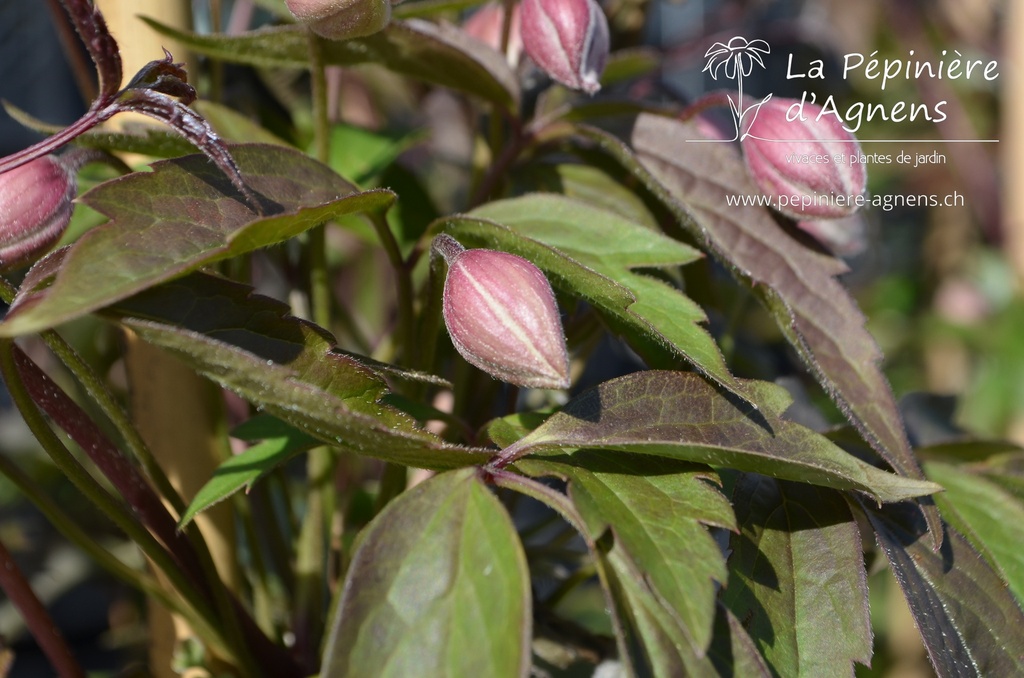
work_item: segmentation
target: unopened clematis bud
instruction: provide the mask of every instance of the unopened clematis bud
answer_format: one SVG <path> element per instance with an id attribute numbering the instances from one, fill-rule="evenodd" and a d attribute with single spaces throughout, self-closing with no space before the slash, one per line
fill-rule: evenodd
<path id="1" fill-rule="evenodd" d="M 609 50 L 609 29 L 606 17 L 595 0 L 523 0 L 521 7 L 522 38 L 525 51 L 535 62 L 555 80 L 570 87 L 592 94 L 600 89 L 599 78 L 604 69 Z"/>
<path id="2" fill-rule="evenodd" d="M 508 253 L 484 249 L 465 249 L 449 235 L 438 235 L 432 248 L 446 260 L 448 268 L 443 294 L 443 317 L 454 346 L 467 361 L 496 378 L 518 386 L 540 388 L 567 388 L 570 384 L 566 343 L 552 288 L 541 270 L 525 259 Z"/>
<path id="3" fill-rule="evenodd" d="M 505 15 L 504 6 L 498 2 L 490 2 L 472 14 L 463 25 L 463 29 L 466 33 L 487 45 L 496 51 L 501 51 L 502 34 Z M 520 7 L 517 3 L 513 9 L 511 16 L 511 25 L 509 29 L 507 60 L 510 66 L 514 67 L 518 64 L 523 48 L 521 33 Z"/>
<path id="4" fill-rule="evenodd" d="M 0 268 L 4 269 L 28 262 L 43 253 L 57 241 L 68 226 L 73 210 L 72 202 L 76 193 L 75 168 L 70 168 L 57 156 L 47 155 L 0 174 Z"/>
<path id="5" fill-rule="evenodd" d="M 861 150 L 854 136 L 846 130 L 835 115 L 822 113 L 822 107 L 798 100 L 773 98 L 761 105 L 742 140 L 742 146 L 749 171 L 759 188 L 769 197 L 780 212 L 795 219 L 823 219 L 847 217 L 858 209 L 857 201 L 866 189 L 866 171 L 864 163 L 856 162 Z"/>
<path id="6" fill-rule="evenodd" d="M 287 7 L 298 20 L 306 24 L 317 34 L 332 40 L 341 40 L 367 36 L 378 32 L 387 26 L 390 20 L 392 3 L 388 0 L 286 0 Z"/>

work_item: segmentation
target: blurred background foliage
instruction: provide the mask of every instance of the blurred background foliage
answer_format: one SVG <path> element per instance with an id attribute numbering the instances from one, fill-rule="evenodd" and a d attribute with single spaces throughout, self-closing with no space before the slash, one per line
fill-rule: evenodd
<path id="1" fill-rule="evenodd" d="M 907 143 L 907 151 L 943 154 L 945 163 L 918 166 L 876 163 L 869 167 L 870 191 L 875 195 L 963 194 L 963 207 L 871 209 L 848 224 L 842 248 L 850 270 L 844 281 L 854 292 L 885 355 L 885 370 L 901 400 L 914 444 L 933 444 L 969 436 L 1004 438 L 1024 445 L 1024 210 L 1019 204 L 1024 153 L 1016 152 L 1018 130 L 1006 123 L 1024 89 L 1020 64 L 1008 50 L 1019 37 L 1024 9 L 1007 0 L 604 0 L 613 30 L 612 48 L 653 48 L 659 65 L 653 74 L 618 86 L 626 95 L 678 106 L 722 85 L 702 72 L 707 45 L 737 35 L 767 40 L 773 57 L 745 83 L 752 95 L 800 96 L 806 81 L 786 81 L 784 55 L 825 61 L 829 77 L 810 87 L 821 96 L 834 95 L 842 108 L 854 102 L 947 102 L 944 124 L 868 122 L 857 132 L 860 139 L 999 139 L 1001 143 Z M 463 204 L 479 148 L 471 112 L 452 93 L 414 85 L 376 67 L 355 67 L 328 81 L 338 105 L 330 113 L 338 126 L 331 165 L 361 186 L 390 185 L 403 196 L 393 216 L 410 233 L 419 233 L 434 216 Z M 0 531 L 82 655 L 83 664 L 112 675 L 146 650 L 138 627 L 144 612 L 141 598 L 99 573 L 83 556 L 71 551 L 7 480 L 0 478 Z M 0 98 L 50 123 L 65 124 L 81 114 L 93 86 L 88 61 L 73 40 L 57 2 L 0 1 Z M 723 285 L 704 297 L 716 335 L 733 344 L 731 365 L 739 376 L 782 380 L 809 405 L 803 415 L 827 427 L 832 406 L 813 380 L 803 374 L 772 320 L 722 275 Z M 311 138 L 307 77 L 299 72 L 257 70 L 196 59 L 191 70 L 203 98 L 228 106 L 283 140 L 305 149 Z M 341 346 L 370 354 L 386 334 L 385 305 L 374 294 L 387 270 L 351 230 L 330 233 L 335 292 L 349 305 L 337 332 Z M 870 580 L 877 651 L 872 669 L 859 667 L 858 675 L 906 677 L 931 674 L 912 623 L 891 577 L 876 563 Z M 1000 77 L 994 81 L 892 81 L 883 93 L 876 82 L 838 77 L 844 53 L 906 59 L 911 49 L 923 60 L 956 50 L 967 58 L 998 59 Z M 92 510 L 43 457 L 6 399 L 0 412 L 0 447 L 58 501 L 85 516 Z M 282 3 L 271 0 L 175 0 L 189 6 L 196 30 L 239 31 L 273 20 Z M 83 318 L 64 332 L 91 363 L 106 366 L 113 384 L 125 384 L 117 341 L 107 324 Z M 557 610 L 594 634 L 608 631 L 598 587 L 582 586 L 556 601 Z M 43 675 L 12 607 L 0 603 L 0 635 L 13 645 L 19 658 L 15 676 Z M 253 273 L 262 291 L 278 297 L 294 286 L 297 270 L 257 256 Z M 0 112 L 0 156 L 28 145 L 36 137 Z M 364 494 L 355 468 L 350 514 L 358 522 Z M 69 237 L 95 223 L 96 216 L 79 209 Z M 458 22 L 475 3 L 451 2 L 445 17 Z M 97 540 L 121 540 L 98 515 L 95 524 Z M 899 144 L 864 144 L 864 152 L 894 153 L 904 148 Z M 406 0 L 401 9 L 409 16 L 431 4 L 430 0 Z M 59 378 L 60 368 L 42 351 L 32 356 Z M 84 186 L 109 177 L 100 170 L 83 180 Z M 166 41 L 152 37 L 152 50 Z"/>

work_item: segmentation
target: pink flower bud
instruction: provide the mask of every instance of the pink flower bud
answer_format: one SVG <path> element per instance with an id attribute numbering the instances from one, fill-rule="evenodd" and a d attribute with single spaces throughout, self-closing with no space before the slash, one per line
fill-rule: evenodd
<path id="1" fill-rule="evenodd" d="M 865 192 L 866 172 L 864 164 L 851 162 L 851 157 L 860 156 L 860 148 L 854 136 L 845 129 L 838 118 L 831 114 L 820 115 L 823 108 L 813 104 L 796 100 L 774 98 L 761 105 L 742 140 L 742 146 L 750 174 L 764 194 L 771 197 L 780 212 L 795 219 L 817 218 L 821 219 L 846 217 L 857 211 L 856 199 Z"/>
<path id="2" fill-rule="evenodd" d="M 366 36 L 378 32 L 387 26 L 390 20 L 391 4 L 390 0 L 286 0 L 287 7 L 298 20 L 306 24 L 317 34 L 332 40 L 341 40 Z"/>
<path id="3" fill-rule="evenodd" d="M 463 25 L 463 29 L 466 33 L 487 45 L 496 51 L 501 51 L 502 34 L 505 12 L 503 5 L 498 2 L 490 2 L 482 7 L 468 18 Z M 517 3 L 513 8 L 508 43 L 507 60 L 510 66 L 514 67 L 518 64 L 523 48 L 521 33 L 520 7 Z"/>
<path id="4" fill-rule="evenodd" d="M 77 193 L 74 173 L 56 156 L 48 155 L 33 160 L 16 168 L 0 174 L 0 268 L 9 268 L 36 258 L 56 242 L 68 226 L 73 210 L 72 201 Z"/>
<path id="5" fill-rule="evenodd" d="M 466 250 L 448 235 L 439 235 L 434 242 L 434 248 L 449 264 L 443 292 L 443 317 L 454 346 L 467 361 L 496 378 L 518 386 L 540 388 L 566 388 L 570 385 L 567 348 L 553 291 L 545 276 L 535 265 L 516 255 L 485 249 Z"/>
<path id="6" fill-rule="evenodd" d="M 606 17 L 595 0 L 523 0 L 521 7 L 522 39 L 526 53 L 555 80 L 569 87 L 593 94 L 600 89 L 599 78 L 605 66 L 609 50 L 609 29 Z"/>

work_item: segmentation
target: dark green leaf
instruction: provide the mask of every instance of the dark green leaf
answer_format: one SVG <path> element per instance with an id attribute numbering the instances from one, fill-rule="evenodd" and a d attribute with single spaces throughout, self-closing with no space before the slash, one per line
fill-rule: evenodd
<path id="1" fill-rule="evenodd" d="M 664 57 L 657 50 L 650 48 L 633 48 L 614 52 L 610 54 L 604 71 L 601 76 L 602 87 L 608 87 L 619 82 L 629 80 L 649 74 L 662 66 Z"/>
<path id="2" fill-rule="evenodd" d="M 489 451 L 448 445 L 421 428 L 406 414 L 382 402 L 388 391 L 382 378 L 356 357 L 333 350 L 333 338 L 321 329 L 289 315 L 287 305 L 252 293 L 252 288 L 210 275 L 197 273 L 138 294 L 108 310 L 146 341 L 167 349 L 201 373 L 309 435 L 364 455 L 424 468 L 449 468 L 484 463 L 490 456 Z"/>
<path id="3" fill-rule="evenodd" d="M 379 677 L 440 676 L 475 678 L 486 676 L 528 676 L 530 668 L 531 615 L 529 578 L 525 556 L 510 518 L 493 494 L 477 479 L 475 470 L 462 470 L 436 476 L 400 495 L 368 526 L 348 570 L 336 617 L 329 635 L 322 668 L 323 675 L 342 676 L 374 675 Z"/>
<path id="4" fill-rule="evenodd" d="M 936 495 L 935 499 L 945 519 L 967 537 L 1000 573 L 1020 602 L 1024 600 L 1024 510 L 1024 503 L 994 482 L 962 466 L 929 461 L 924 467 L 928 478 L 943 486 L 945 491 Z"/>
<path id="5" fill-rule="evenodd" d="M 668 367 L 681 356 L 733 392 L 742 394 L 711 336 L 699 325 L 707 320 L 702 309 L 683 294 L 660 280 L 631 270 L 640 267 L 663 267 L 691 263 L 701 255 L 691 248 L 612 213 L 558 195 L 536 194 L 514 199 L 493 202 L 474 210 L 471 216 L 445 219 L 445 230 L 466 246 L 492 247 L 524 256 L 544 271 L 556 288 L 591 302 L 614 327 L 620 330 L 654 367 Z"/>
<path id="6" fill-rule="evenodd" d="M 916 478 L 923 477 L 910 449 L 892 391 L 879 366 L 881 354 L 872 336 L 865 330 L 863 314 L 836 276 L 847 270 L 843 262 L 806 247 L 782 229 L 769 212 L 760 206 L 727 206 L 729 196 L 760 195 L 734 146 L 724 143 L 687 143 L 702 138 L 695 124 L 653 115 L 638 116 L 630 141 L 648 175 L 643 177 L 677 215 L 682 226 L 705 248 L 730 267 L 739 278 L 754 288 L 763 298 L 786 336 L 798 351 L 811 370 L 869 442 L 898 473 Z"/>
<path id="7" fill-rule="evenodd" d="M 922 537 L 925 528 L 918 508 L 911 504 L 897 504 L 878 510 L 866 509 L 878 540 L 904 593 L 933 665 L 940 677 L 1024 676 L 1024 614 L 1000 578 L 956 530 L 949 528 L 940 550 L 936 553 Z"/>
<path id="8" fill-rule="evenodd" d="M 783 388 L 762 382 L 744 381 L 741 386 L 761 406 L 760 410 L 720 391 L 696 374 L 647 370 L 609 381 L 576 397 L 534 431 L 503 451 L 503 455 L 540 454 L 553 455 L 586 447 L 641 453 L 721 466 L 840 489 L 856 489 L 886 502 L 939 492 L 939 485 L 881 471 L 846 453 L 819 434 L 781 418 L 791 399 Z"/>
<path id="9" fill-rule="evenodd" d="M 187 525 L 200 513 L 210 507 L 226 499 L 244 487 L 247 491 L 256 482 L 275 468 L 295 456 L 321 444 L 319 440 L 293 429 L 288 434 L 267 439 L 232 457 L 218 467 L 213 476 L 196 494 L 180 519 L 178 525 L 180 530 Z"/>
<path id="10" fill-rule="evenodd" d="M 47 328 L 85 314 L 207 264 L 285 240 L 327 220 L 360 211 L 381 209 L 391 204 L 395 196 L 384 189 L 360 193 L 325 166 L 299 152 L 278 146 L 244 145 L 231 149 L 248 185 L 262 200 L 267 214 L 257 215 L 220 171 L 200 154 L 153 164 L 153 172 L 132 174 L 100 185 L 81 199 L 111 220 L 87 233 L 66 252 L 51 286 L 38 291 L 22 291 L 0 329 L 0 336 L 14 336 Z"/>
<path id="11" fill-rule="evenodd" d="M 716 582 L 724 584 L 726 577 L 725 563 L 719 547 L 708 531 L 707 526 L 735 529 L 735 522 L 728 501 L 709 481 L 717 483 L 717 477 L 708 467 L 663 458 L 623 455 L 605 451 L 579 451 L 574 456 L 522 461 L 519 467 L 532 475 L 545 474 L 564 476 L 570 480 L 570 495 L 595 541 L 609 528 L 615 531 L 617 543 L 629 556 L 671 616 L 673 626 L 682 630 L 694 653 L 703 653 L 710 642 L 715 609 Z"/>
<path id="12" fill-rule="evenodd" d="M 495 51 L 472 39 L 452 25 L 440 25 L 417 19 L 392 21 L 386 29 L 370 36 L 342 41 L 325 41 L 324 46 L 325 63 L 347 66 L 368 63 L 379 64 L 395 72 L 420 80 L 475 95 L 512 111 L 518 104 L 519 90 L 516 78 L 504 58 Z M 265 28 L 237 35 L 201 35 L 178 30 L 149 19 L 143 19 L 159 33 L 174 38 L 198 53 L 225 61 L 264 67 L 309 68 L 308 29 L 298 25 L 288 25 Z"/>
<path id="13" fill-rule="evenodd" d="M 777 676 L 828 676 L 853 675 L 853 662 L 869 665 L 872 655 L 872 639 L 860 532 L 843 497 L 832 490 L 749 474 L 742 477 L 734 490 L 734 507 L 742 531 L 732 538 L 728 586 L 723 592 L 723 602 L 741 620 Z"/>

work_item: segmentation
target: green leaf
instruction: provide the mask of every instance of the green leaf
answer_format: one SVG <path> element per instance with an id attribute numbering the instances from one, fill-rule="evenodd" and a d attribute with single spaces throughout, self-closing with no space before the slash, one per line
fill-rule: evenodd
<path id="1" fill-rule="evenodd" d="M 742 158 L 730 143 L 689 143 L 702 137 L 695 124 L 647 114 L 637 117 L 630 141 L 643 168 L 643 181 L 676 213 L 682 226 L 704 247 L 761 296 L 782 330 L 829 394 L 833 397 L 862 434 L 897 472 L 915 478 L 924 478 L 911 451 L 890 386 L 880 368 L 881 351 L 864 326 L 864 318 L 857 305 L 836 277 L 848 270 L 841 261 L 811 249 L 794 239 L 763 207 L 726 205 L 730 196 L 761 195 L 747 174 Z"/>
<path id="2" fill-rule="evenodd" d="M 389 133 L 377 132 L 346 124 L 336 124 L 331 128 L 329 165 L 337 172 L 357 185 L 366 185 L 374 179 L 403 152 L 423 139 L 421 132 L 403 133 Z"/>
<path id="3" fill-rule="evenodd" d="M 742 531 L 732 538 L 728 586 L 723 591 L 723 601 L 742 622 L 778 676 L 836 676 L 853 674 L 853 662 L 869 665 L 873 648 L 860 532 L 843 497 L 832 490 L 749 474 L 742 477 L 734 490 L 734 507 Z"/>
<path id="4" fill-rule="evenodd" d="M 791 399 L 783 388 L 763 382 L 745 381 L 740 385 L 761 405 L 761 410 L 721 392 L 695 373 L 646 371 L 611 380 L 579 395 L 537 429 L 503 451 L 502 456 L 533 454 L 556 455 L 588 447 L 654 455 L 725 467 L 844 490 L 859 490 L 887 503 L 940 491 L 938 484 L 883 472 L 848 454 L 817 433 L 781 418 Z"/>
<path id="5" fill-rule="evenodd" d="M 417 19 L 392 21 L 386 29 L 367 37 L 322 43 L 325 63 L 347 66 L 370 63 L 419 80 L 475 95 L 511 111 L 518 107 L 519 89 L 515 75 L 501 55 L 451 25 L 440 25 Z M 197 53 L 225 61 L 263 67 L 309 68 L 308 28 L 298 25 L 286 25 L 260 29 L 237 35 L 201 35 L 175 29 L 150 19 L 142 18 L 158 32 L 179 41 Z"/>
<path id="6" fill-rule="evenodd" d="M 639 267 L 661 267 L 688 264 L 701 256 L 691 248 L 612 213 L 554 194 L 536 194 L 486 204 L 465 217 L 451 217 L 444 220 L 444 230 L 466 246 L 500 249 L 526 257 L 544 271 L 556 288 L 590 302 L 655 367 L 671 367 L 677 358 L 684 358 L 727 388 L 742 395 L 742 390 L 729 372 L 714 340 L 700 324 L 707 320 L 702 309 L 683 294 L 660 280 L 632 271 Z"/>
<path id="7" fill-rule="evenodd" d="M 618 544 L 630 557 L 673 618 L 673 625 L 680 627 L 694 653 L 704 653 L 710 642 L 715 609 L 716 583 L 723 584 L 726 579 L 725 563 L 719 547 L 707 530 L 707 526 L 737 529 L 728 500 L 711 483 L 718 483 L 716 474 L 704 466 L 662 458 L 623 455 L 612 452 L 583 450 L 572 456 L 522 461 L 517 467 L 531 475 L 557 475 L 570 479 L 570 495 L 595 541 L 609 528 L 614 530 Z"/>
<path id="8" fill-rule="evenodd" d="M 681 635 L 676 621 L 644 579 L 642 573 L 616 543 L 610 544 L 601 542 L 597 556 L 602 581 L 611 598 L 613 621 L 619 641 L 621 654 L 628 659 L 631 674 L 639 677 L 684 676 L 695 678 L 715 678 L 719 676 L 768 677 L 769 672 L 752 641 L 743 628 L 722 605 L 716 605 L 715 634 L 711 650 L 706 654 L 696 653 L 688 639 Z"/>
<path id="9" fill-rule="evenodd" d="M 290 144 L 244 115 L 227 106 L 208 100 L 197 100 L 190 106 L 210 123 L 216 133 L 227 141 L 235 143 L 260 143 L 286 146 Z"/>
<path id="10" fill-rule="evenodd" d="M 1000 573 L 1020 602 L 1024 599 L 1024 503 L 996 483 L 962 466 L 935 462 L 926 462 L 925 469 L 927 476 L 944 487 L 945 492 L 936 495 L 935 499 L 945 519 L 967 537 Z"/>
<path id="11" fill-rule="evenodd" d="M 661 67 L 663 63 L 663 57 L 656 49 L 639 47 L 615 51 L 610 54 L 604 71 L 601 76 L 602 87 L 609 87 L 614 84 L 644 76 L 649 74 Z"/>
<path id="12" fill-rule="evenodd" d="M 248 492 L 252 485 L 272 470 L 295 456 L 321 444 L 319 440 L 296 430 L 292 429 L 284 435 L 267 439 L 232 457 L 218 467 L 209 481 L 197 492 L 179 521 L 178 528 L 183 529 L 200 513 L 210 507 L 228 498 L 244 487 Z"/>
<path id="13" fill-rule="evenodd" d="M 906 598 L 932 663 L 938 676 L 1024 676 L 1024 613 L 999 576 L 955 529 L 949 528 L 939 551 L 932 550 L 930 541 L 923 540 L 924 527 L 919 508 L 908 503 L 887 506 L 880 510 L 865 509 L 881 546 Z"/>
<path id="14" fill-rule="evenodd" d="M 100 185 L 81 198 L 88 205 L 111 220 L 88 232 L 64 254 L 51 286 L 39 290 L 23 288 L 0 328 L 0 336 L 11 337 L 52 327 L 213 262 L 281 242 L 325 221 L 352 213 L 386 208 L 395 197 L 384 189 L 360 193 L 325 166 L 299 152 L 278 146 L 246 145 L 231 148 L 248 186 L 259 196 L 267 214 L 257 215 L 220 171 L 200 155 L 154 163 L 152 172 L 132 174 Z"/>
<path id="15" fill-rule="evenodd" d="M 517 195 L 533 192 L 558 193 L 575 200 L 616 213 L 628 220 L 647 227 L 653 231 L 660 231 L 658 223 L 639 195 L 599 168 L 591 165 L 565 163 L 554 165 L 544 162 L 533 162 L 525 165 L 516 174 L 513 193 Z"/>
<path id="16" fill-rule="evenodd" d="M 221 278 L 197 273 L 143 292 L 107 310 L 144 340 L 172 352 L 192 368 L 310 436 L 360 454 L 417 467 L 439 469 L 481 464 L 490 459 L 491 451 L 449 445 L 417 426 L 413 418 L 382 402 L 388 393 L 384 380 L 370 367 L 354 356 L 334 351 L 334 339 L 319 327 L 290 316 L 287 305 L 252 293 L 252 288 Z"/>
<path id="17" fill-rule="evenodd" d="M 475 470 L 462 470 L 436 476 L 398 496 L 366 529 L 348 571 L 323 660 L 322 675 L 350 676 L 371 675 L 380 677 L 437 676 L 476 678 L 483 676 L 528 676 L 530 669 L 531 618 L 529 577 L 524 553 L 508 514 L 491 492 L 477 479 Z"/>

